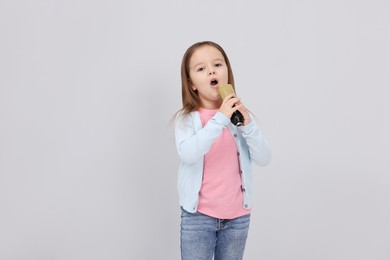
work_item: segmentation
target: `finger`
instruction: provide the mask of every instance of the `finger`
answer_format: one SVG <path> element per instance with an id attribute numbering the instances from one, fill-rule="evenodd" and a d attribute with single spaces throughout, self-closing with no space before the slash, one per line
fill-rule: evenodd
<path id="1" fill-rule="evenodd" d="M 228 95 L 223 99 L 223 103 L 225 103 L 229 100 L 233 98 L 235 95 L 236 94 L 232 93 Z"/>
<path id="2" fill-rule="evenodd" d="M 237 103 L 237 105 L 242 104 L 240 97 L 239 100 Z"/>
<path id="3" fill-rule="evenodd" d="M 234 97 L 229 100 L 231 103 L 237 104 L 240 100 L 241 99 L 239 99 Z"/>
<path id="4" fill-rule="evenodd" d="M 239 110 L 245 117 L 249 117 L 249 111 L 242 105 L 240 109 Z"/>
<path id="5" fill-rule="evenodd" d="M 239 105 L 242 107 L 239 109 L 245 112 L 249 112 L 248 111 L 244 105 L 240 102 L 237 104 L 235 105 Z"/>
<path id="6" fill-rule="evenodd" d="M 235 97 L 232 98 L 226 101 L 227 104 L 229 104 L 229 106 L 237 105 L 239 103 L 240 99 Z"/>
<path id="7" fill-rule="evenodd" d="M 233 107 L 232 106 L 233 111 L 235 111 L 240 110 L 241 112 L 242 108 L 242 105 L 237 105 Z"/>

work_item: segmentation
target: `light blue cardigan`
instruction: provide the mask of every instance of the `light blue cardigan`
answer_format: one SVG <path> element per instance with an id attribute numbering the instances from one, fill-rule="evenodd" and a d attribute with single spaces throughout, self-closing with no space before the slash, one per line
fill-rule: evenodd
<path id="1" fill-rule="evenodd" d="M 202 183 L 204 156 L 210 149 L 215 139 L 221 135 L 224 128 L 228 127 L 236 143 L 242 178 L 242 189 L 244 196 L 244 200 L 243 207 L 247 209 L 252 208 L 252 172 L 251 163 L 252 161 L 261 166 L 265 166 L 270 162 L 271 154 L 269 144 L 258 128 L 253 119 L 248 125 L 238 127 L 234 126 L 226 116 L 218 111 L 208 122 L 203 128 L 199 112 L 195 111 L 184 117 L 179 114 L 176 119 L 175 130 L 175 136 L 176 146 L 180 161 L 177 186 L 179 195 L 180 205 L 187 211 L 193 213 L 197 211 L 198 203 L 198 195 Z"/>

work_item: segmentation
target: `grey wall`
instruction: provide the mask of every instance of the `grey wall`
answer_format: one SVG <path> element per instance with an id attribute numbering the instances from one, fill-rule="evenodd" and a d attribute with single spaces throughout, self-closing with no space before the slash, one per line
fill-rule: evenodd
<path id="1" fill-rule="evenodd" d="M 381 260 L 390 259 L 390 169 L 388 161 L 390 141 L 389 93 L 390 79 L 390 3 L 386 1 L 303 1 L 207 1 L 203 0 L 139 1 L 49 1 L 13 1 L 1 0 L 0 8 L 0 259 L 56 260 L 145 259 L 179 259 L 179 210 L 176 190 L 177 158 L 174 143 L 173 128 L 168 121 L 181 104 L 179 69 L 182 55 L 188 46 L 197 41 L 212 40 L 223 46 L 230 58 L 236 79 L 237 92 L 245 104 L 257 117 L 258 123 L 269 139 L 273 150 L 273 163 L 265 168 L 255 167 L 255 199 L 250 233 L 245 259 L 315 260 Z"/>

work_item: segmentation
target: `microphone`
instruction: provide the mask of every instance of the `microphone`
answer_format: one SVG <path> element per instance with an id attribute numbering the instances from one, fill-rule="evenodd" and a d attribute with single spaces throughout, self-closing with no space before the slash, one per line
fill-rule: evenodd
<path id="1" fill-rule="evenodd" d="M 232 85 L 230 84 L 223 84 L 218 87 L 218 90 L 222 99 L 223 99 L 230 94 L 234 93 L 234 90 Z M 239 126 L 243 125 L 244 119 L 243 115 L 237 110 L 238 111 L 233 112 L 231 119 L 230 119 L 233 124 L 237 126 Z"/>

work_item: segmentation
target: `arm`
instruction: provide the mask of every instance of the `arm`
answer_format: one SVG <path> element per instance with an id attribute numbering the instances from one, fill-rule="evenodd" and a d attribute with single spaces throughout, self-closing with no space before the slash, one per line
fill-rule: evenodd
<path id="1" fill-rule="evenodd" d="M 217 112 L 208 122 L 204 127 L 198 130 L 195 128 L 194 121 L 192 117 L 197 115 L 193 113 L 184 119 L 180 116 L 176 119 L 175 134 L 176 146 L 179 157 L 181 161 L 188 164 L 192 164 L 201 158 L 210 150 L 211 146 L 215 139 L 221 135 L 223 130 L 228 124 L 230 122 L 228 118 L 220 112 Z"/>
<path id="2" fill-rule="evenodd" d="M 258 129 L 254 120 L 251 120 L 247 125 L 239 127 L 243 137 L 245 140 L 249 148 L 249 152 L 251 160 L 260 166 L 264 166 L 268 165 L 271 159 L 271 150 L 267 140 L 263 135 L 261 131 Z"/>
<path id="3" fill-rule="evenodd" d="M 252 118 L 249 112 L 242 103 L 240 100 L 237 104 L 238 108 L 239 107 L 238 111 L 240 111 L 244 117 L 244 125 L 238 128 L 246 142 L 248 146 L 251 161 L 255 162 L 258 166 L 264 166 L 268 165 L 271 159 L 271 151 L 268 142 L 261 132 L 257 127 L 255 122 Z"/>

